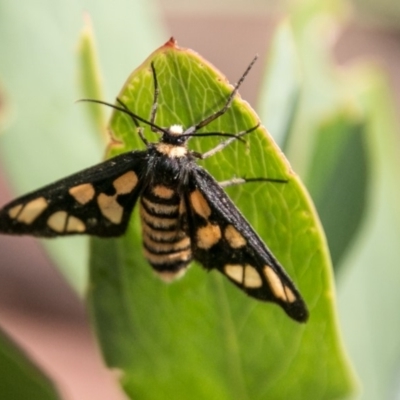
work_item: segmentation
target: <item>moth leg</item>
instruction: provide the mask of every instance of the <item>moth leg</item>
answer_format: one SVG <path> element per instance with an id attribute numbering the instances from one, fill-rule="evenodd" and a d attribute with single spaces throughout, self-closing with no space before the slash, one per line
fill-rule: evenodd
<path id="1" fill-rule="evenodd" d="M 259 127 L 260 123 L 244 131 L 238 133 L 232 137 L 223 141 L 216 146 L 212 149 L 204 153 L 202 153 L 192 152 L 191 154 L 197 158 L 204 160 L 205 159 L 212 156 L 218 152 L 222 150 L 236 140 L 238 140 L 243 136 L 255 130 Z"/>
<path id="2" fill-rule="evenodd" d="M 259 178 L 233 178 L 229 180 L 218 182 L 221 187 L 225 188 L 231 186 L 254 182 L 265 182 L 284 183 L 288 183 L 288 180 L 284 179 L 266 178 L 261 177 Z"/>

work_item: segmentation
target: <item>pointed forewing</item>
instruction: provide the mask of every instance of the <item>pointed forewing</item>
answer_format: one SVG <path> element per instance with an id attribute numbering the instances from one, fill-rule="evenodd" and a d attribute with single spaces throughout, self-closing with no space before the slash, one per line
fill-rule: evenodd
<path id="1" fill-rule="evenodd" d="M 298 321 L 303 322 L 307 320 L 308 314 L 307 308 L 299 292 L 282 267 L 243 216 L 214 179 L 202 168 L 198 167 L 192 169 L 187 199 L 189 220 L 189 229 L 192 241 L 193 257 L 208 269 L 217 269 L 236 285 L 250 296 L 260 300 L 274 302 L 280 305 L 290 317 Z"/>
<path id="2" fill-rule="evenodd" d="M 113 158 L 95 166 L 75 174 L 17 199 L 3 207 L 0 211 L 0 233 L 49 237 L 74 234 L 88 234 L 106 237 L 122 235 L 126 229 L 131 212 L 140 192 L 142 176 L 146 167 L 145 152 L 129 152 Z"/>

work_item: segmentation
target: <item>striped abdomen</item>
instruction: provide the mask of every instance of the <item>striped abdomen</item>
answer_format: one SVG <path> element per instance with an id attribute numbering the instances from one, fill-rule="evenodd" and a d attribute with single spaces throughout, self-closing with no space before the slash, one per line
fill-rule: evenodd
<path id="1" fill-rule="evenodd" d="M 186 221 L 186 212 L 184 202 L 177 193 L 173 190 L 164 186 L 158 185 L 145 191 L 140 200 L 140 215 L 141 219 L 143 236 L 144 254 L 147 260 L 161 277 L 165 280 L 169 281 L 183 275 L 187 266 L 190 262 L 192 258 L 191 245 L 190 239 L 185 231 Z"/>

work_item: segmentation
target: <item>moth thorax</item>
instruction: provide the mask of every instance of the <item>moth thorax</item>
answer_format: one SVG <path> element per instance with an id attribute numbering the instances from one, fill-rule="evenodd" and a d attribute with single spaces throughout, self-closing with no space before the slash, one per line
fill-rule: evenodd
<path id="1" fill-rule="evenodd" d="M 178 136 L 182 134 L 184 130 L 183 129 L 182 125 L 174 124 L 175 125 L 171 125 L 168 130 L 171 135 L 175 135 Z"/>

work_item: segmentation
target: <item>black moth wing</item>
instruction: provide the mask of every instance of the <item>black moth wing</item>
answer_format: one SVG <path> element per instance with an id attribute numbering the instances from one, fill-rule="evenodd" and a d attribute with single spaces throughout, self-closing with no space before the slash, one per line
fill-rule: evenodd
<path id="1" fill-rule="evenodd" d="M 308 317 L 308 310 L 299 292 L 282 267 L 273 255 L 224 191 L 211 175 L 197 164 L 191 171 L 189 182 L 190 189 L 187 196 L 189 227 L 192 244 L 193 258 L 201 263 L 207 269 L 216 269 L 226 276 L 238 287 L 250 296 L 263 301 L 269 301 L 279 304 L 290 317 L 300 322 L 305 322 Z"/>
<path id="2" fill-rule="evenodd" d="M 0 210 L 0 233 L 20 235 L 26 234 L 42 237 L 50 237 L 74 234 L 87 234 L 105 237 L 122 235 L 126 230 L 131 212 L 140 193 L 142 182 L 141 178 L 145 172 L 146 166 L 146 152 L 138 151 L 125 153 L 32 192 L 9 203 Z"/>

